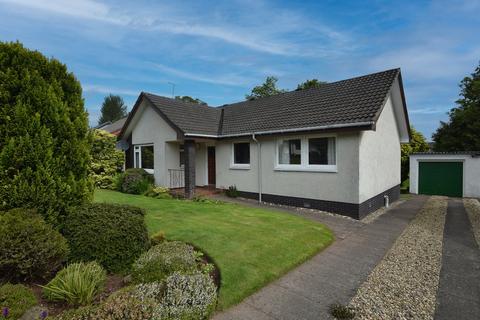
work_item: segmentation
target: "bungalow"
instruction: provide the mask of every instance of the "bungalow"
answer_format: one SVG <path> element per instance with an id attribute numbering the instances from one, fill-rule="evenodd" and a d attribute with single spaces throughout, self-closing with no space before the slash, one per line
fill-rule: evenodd
<path id="1" fill-rule="evenodd" d="M 126 167 L 141 167 L 154 175 L 156 184 L 172 188 L 184 187 L 187 197 L 194 197 L 195 186 L 214 186 L 221 189 L 234 185 L 242 196 L 269 202 L 324 210 L 360 219 L 379 208 L 398 199 L 400 191 L 400 144 L 410 142 L 409 124 L 400 69 L 394 69 L 331 83 L 316 88 L 289 92 L 268 97 L 215 107 L 188 103 L 142 92 L 119 135 L 126 150 Z"/>

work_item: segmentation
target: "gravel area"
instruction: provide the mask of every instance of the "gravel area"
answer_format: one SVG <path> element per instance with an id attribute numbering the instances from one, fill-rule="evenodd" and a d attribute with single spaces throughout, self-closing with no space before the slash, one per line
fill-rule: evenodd
<path id="1" fill-rule="evenodd" d="M 389 206 L 388 208 L 384 207 L 381 208 L 369 214 L 364 218 L 361 221 L 362 223 L 369 224 L 373 222 L 378 218 L 393 208 L 394 208 L 404 202 L 404 200 L 398 200 Z"/>
<path id="2" fill-rule="evenodd" d="M 465 208 L 468 214 L 472 227 L 475 238 L 478 245 L 480 248 L 480 202 L 476 199 L 465 199 L 463 200 Z"/>
<path id="3" fill-rule="evenodd" d="M 448 200 L 444 197 L 431 197 L 415 218 L 399 237 L 380 263 L 376 267 L 358 290 L 356 295 L 351 301 L 349 306 L 355 309 L 356 313 L 355 319 L 433 319 L 436 303 L 436 294 L 438 287 L 441 264 L 443 233 Z"/>

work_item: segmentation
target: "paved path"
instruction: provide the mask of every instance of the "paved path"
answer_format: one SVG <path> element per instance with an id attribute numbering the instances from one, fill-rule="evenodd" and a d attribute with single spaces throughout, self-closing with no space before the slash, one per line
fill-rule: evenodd
<path id="1" fill-rule="evenodd" d="M 470 222 L 462 201 L 457 199 L 450 199 L 448 205 L 444 234 L 442 265 L 439 287 L 437 297 L 437 305 L 435 315 L 435 319 L 439 320 L 448 319 L 480 319 L 480 252 L 474 237 Z"/>
<path id="2" fill-rule="evenodd" d="M 347 304 L 355 294 L 357 289 L 365 280 L 404 229 L 422 207 L 427 198 L 418 196 L 393 208 L 370 224 L 363 224 L 346 228 L 350 231 L 343 233 L 344 238 L 338 237 L 332 245 L 305 263 L 246 299 L 238 305 L 214 317 L 215 320 L 234 319 L 265 319 L 269 320 L 276 319 L 331 319 L 328 309 L 332 303 L 338 303 Z M 342 232 L 338 218 L 331 217 L 330 221 L 322 221 L 329 226 Z"/>

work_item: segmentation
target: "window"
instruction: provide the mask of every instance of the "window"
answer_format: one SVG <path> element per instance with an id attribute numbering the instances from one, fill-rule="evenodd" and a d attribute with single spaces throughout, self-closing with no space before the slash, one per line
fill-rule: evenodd
<path id="1" fill-rule="evenodd" d="M 246 142 L 248 143 L 234 143 L 233 148 L 233 164 L 236 165 L 240 164 L 241 165 L 249 165 L 250 163 L 250 143 Z"/>
<path id="2" fill-rule="evenodd" d="M 279 164 L 296 165 L 301 165 L 301 139 L 292 139 L 290 140 L 285 140 L 281 141 L 279 147 L 278 151 L 279 153 L 278 158 L 279 160 Z"/>
<path id="3" fill-rule="evenodd" d="M 335 152 L 335 138 L 330 137 L 328 138 L 314 138 L 308 139 L 309 155 L 308 165 L 336 165 Z"/>
<path id="4" fill-rule="evenodd" d="M 277 159 L 275 169 L 280 171 L 284 170 L 289 171 L 309 171 L 332 172 L 337 172 L 336 161 L 336 137 L 316 137 L 304 136 L 302 137 L 298 137 L 278 140 L 277 145 Z"/>
<path id="5" fill-rule="evenodd" d="M 185 155 L 184 146 L 183 144 L 179 146 L 179 163 L 180 167 L 183 167 L 185 163 Z"/>
<path id="6" fill-rule="evenodd" d="M 142 145 L 140 146 L 135 146 L 134 148 L 135 158 L 134 156 L 135 161 L 134 166 L 136 168 L 141 168 L 145 169 L 148 173 L 153 173 L 154 167 L 154 149 L 153 145 Z"/>

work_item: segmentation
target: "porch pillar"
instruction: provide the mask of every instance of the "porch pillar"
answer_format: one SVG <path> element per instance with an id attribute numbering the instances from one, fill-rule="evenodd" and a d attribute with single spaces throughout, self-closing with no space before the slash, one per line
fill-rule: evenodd
<path id="1" fill-rule="evenodd" d="M 184 174 L 185 198 L 189 199 L 193 198 L 195 194 L 195 183 L 196 185 L 195 178 L 195 140 L 184 140 L 184 149 L 185 159 L 184 170 L 185 170 Z"/>

